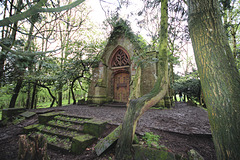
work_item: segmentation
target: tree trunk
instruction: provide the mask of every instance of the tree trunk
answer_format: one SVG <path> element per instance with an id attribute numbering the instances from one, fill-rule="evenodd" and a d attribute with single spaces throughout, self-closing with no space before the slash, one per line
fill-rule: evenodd
<path id="1" fill-rule="evenodd" d="M 32 98 L 31 103 L 30 109 L 31 107 L 31 109 L 36 108 L 34 106 L 36 98 L 37 88 L 36 82 L 37 83 L 36 81 L 33 86 Z"/>
<path id="2" fill-rule="evenodd" d="M 61 89 L 58 93 L 58 106 L 62 106 L 62 86 Z"/>
<path id="3" fill-rule="evenodd" d="M 49 94 L 52 98 L 52 102 L 50 106 L 50 108 L 53 107 L 54 103 L 55 103 L 56 97 L 54 96 L 53 95 L 49 87 L 45 86 L 46 85 L 37 84 L 37 85 L 47 89 L 49 93 Z"/>
<path id="4" fill-rule="evenodd" d="M 24 77 L 24 72 L 26 71 L 18 71 L 20 72 L 19 75 L 20 78 L 17 80 L 17 84 L 14 90 L 14 93 L 11 99 L 11 101 L 9 107 L 10 108 L 14 108 L 15 106 L 16 101 L 19 93 L 22 86 L 22 84 Z M 25 51 L 28 51 L 30 47 L 30 44 L 32 40 L 32 36 L 34 25 L 34 23 L 32 23 L 30 29 L 27 42 L 26 41 L 26 46 L 24 48 Z M 26 104 L 29 105 L 29 104 L 30 103 Z M 16 34 L 15 31 L 14 33 Z M 16 36 L 15 34 L 14 37 Z"/>
<path id="5" fill-rule="evenodd" d="M 220 14 L 219 4 L 217 0 L 188 0 L 189 17 L 188 21 L 189 25 L 190 34 L 197 64 L 204 96 L 204 101 L 206 102 L 213 138 L 218 159 L 239 159 L 240 155 L 240 137 L 239 139 L 240 131 L 240 115 L 239 117 L 240 109 L 240 76 L 235 64 L 234 60 L 225 32 Z"/>
<path id="6" fill-rule="evenodd" d="M 5 55 L 1 54 L 0 57 L 0 86 L 2 86 L 2 82 L 4 82 L 4 65 L 6 57 Z M 2 52 L 4 52 L 3 49 Z"/>
<path id="7" fill-rule="evenodd" d="M 167 30 L 168 26 L 167 21 L 168 23 L 167 4 L 167 0 L 162 0 L 161 3 L 161 24 L 160 39 L 159 56 L 158 54 L 159 61 L 157 67 L 158 74 L 157 75 L 158 77 L 154 87 L 151 92 L 139 98 L 135 99 L 131 99 L 128 105 L 127 111 L 125 115 L 123 124 L 119 140 L 118 140 L 116 148 L 116 160 L 120 160 L 133 159 L 132 148 L 132 143 L 136 128 L 137 124 L 137 122 L 144 112 L 157 103 L 161 99 L 166 95 L 168 88 L 168 70 L 167 47 Z"/>
<path id="8" fill-rule="evenodd" d="M 11 44 L 6 44 L 6 46 L 10 48 L 14 45 L 16 37 L 17 30 L 18 24 L 18 22 L 16 22 L 12 25 L 14 26 L 4 27 L 2 29 L 2 40 L 4 40 L 6 38 L 11 38 Z M 1 54 L 0 57 L 0 85 L 1 87 L 3 80 L 4 82 L 4 69 L 5 61 L 7 57 L 6 55 Z M 11 4 L 8 4 L 8 1 L 5 2 L 4 11 L 4 17 L 2 18 L 6 18 L 6 10 L 8 10 L 8 8 L 6 7 L 10 6 L 10 13 L 8 14 L 12 15 L 13 9 L 16 6 L 13 6 L 13 0 L 10 2 L 9 3 Z M 18 1 L 16 12 L 15 14 L 19 14 L 21 12 L 22 8 L 22 0 Z M 2 50 L 3 54 L 5 51 L 3 48 Z M 9 29 L 12 28 L 12 30 Z M 4 33 L 5 31 L 5 35 Z M 11 35 L 10 33 L 11 31 Z"/>
<path id="9" fill-rule="evenodd" d="M 72 83 L 71 86 L 71 90 L 73 102 L 73 104 L 76 104 L 76 100 L 73 88 L 74 84 L 77 79 L 78 78 L 75 78 Z"/>
<path id="10" fill-rule="evenodd" d="M 17 81 L 17 83 L 14 89 L 14 92 L 10 101 L 9 108 L 14 108 L 15 106 L 16 101 L 21 88 L 23 80 L 24 79 L 20 77 Z"/>
<path id="11" fill-rule="evenodd" d="M 71 89 L 69 89 L 68 98 L 68 104 L 70 104 L 71 94 Z"/>
<path id="12" fill-rule="evenodd" d="M 73 104 L 76 104 L 76 100 L 73 88 L 74 86 L 75 81 L 82 77 L 83 77 L 83 75 L 85 71 L 86 70 L 83 70 L 81 76 L 76 77 L 73 81 L 71 85 L 71 90 L 72 94 Z M 82 88 L 81 84 L 80 85 Z"/>
<path id="13" fill-rule="evenodd" d="M 28 83 L 27 88 L 27 94 L 26 107 L 28 109 L 30 109 L 30 105 L 31 93 L 31 87 L 30 83 Z"/>
<path id="14" fill-rule="evenodd" d="M 38 108 L 37 107 L 38 98 L 38 94 L 36 92 L 36 95 L 34 103 L 34 109 Z"/>
<path id="15" fill-rule="evenodd" d="M 231 35 L 232 34 L 233 48 L 233 53 L 234 59 L 237 59 L 237 44 L 236 37 L 237 31 L 236 33 L 234 26 L 232 29 Z M 237 29 L 236 28 L 236 30 L 237 30 Z"/>
<path id="16" fill-rule="evenodd" d="M 173 62 L 170 62 L 170 82 L 172 82 L 168 85 L 172 86 L 174 83 L 174 73 Z M 175 100 L 174 98 L 175 96 L 175 92 L 173 88 L 171 86 L 170 89 L 170 93 L 171 101 L 173 104 L 174 99 L 176 102 L 176 98 Z M 172 54 L 173 56 L 173 53 Z"/>

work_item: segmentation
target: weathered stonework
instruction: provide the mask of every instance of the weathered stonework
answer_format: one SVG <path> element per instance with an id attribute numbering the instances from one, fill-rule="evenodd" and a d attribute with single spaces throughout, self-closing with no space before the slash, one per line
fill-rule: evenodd
<path id="1" fill-rule="evenodd" d="M 151 63 L 147 64 L 143 67 L 138 67 L 137 69 L 132 59 L 135 55 L 139 55 L 142 51 L 138 48 L 140 48 L 135 41 L 127 36 L 125 32 L 120 32 L 115 36 L 111 35 L 101 58 L 98 67 L 93 69 L 93 75 L 91 83 L 89 87 L 88 98 L 88 102 L 96 104 L 102 104 L 110 102 L 124 102 L 126 103 L 133 93 L 135 95 L 132 97 L 139 97 L 150 92 L 154 86 L 157 76 L 157 68 L 156 63 Z M 169 102 L 162 101 L 161 106 L 164 107 L 166 103 L 168 108 Z M 156 52 L 149 52 L 150 56 L 156 56 Z"/>
<path id="2" fill-rule="evenodd" d="M 120 132 L 122 128 L 121 124 L 120 126 L 119 126 L 107 136 L 98 142 L 96 146 L 94 148 L 97 155 L 99 156 L 105 151 L 112 145 L 115 143 L 113 142 L 116 142 L 120 135 Z"/>
<path id="3" fill-rule="evenodd" d="M 133 145 L 134 153 L 135 153 L 134 155 L 134 159 L 137 160 L 146 160 L 144 159 L 153 160 L 175 160 L 175 155 L 172 153 L 167 151 L 165 148 L 161 149 L 148 148 L 140 145 Z"/>
<path id="4" fill-rule="evenodd" d="M 22 113 L 26 111 L 26 109 L 24 108 L 9 108 L 7 109 L 3 109 L 2 112 L 2 118 L 3 120 L 7 118 L 11 118 L 15 116 L 17 116 Z"/>

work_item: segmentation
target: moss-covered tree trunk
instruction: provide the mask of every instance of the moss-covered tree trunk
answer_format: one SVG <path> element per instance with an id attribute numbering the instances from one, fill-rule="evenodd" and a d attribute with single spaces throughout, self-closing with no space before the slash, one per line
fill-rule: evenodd
<path id="1" fill-rule="evenodd" d="M 168 34 L 167 33 L 168 23 L 167 4 L 167 0 L 162 0 L 161 3 L 161 22 L 160 41 L 160 45 L 158 57 L 159 61 L 157 67 L 158 67 L 157 72 L 158 70 L 158 77 L 154 87 L 151 92 L 139 98 L 135 99 L 131 99 L 128 105 L 128 107 L 125 115 L 123 124 L 119 140 L 118 140 L 116 148 L 116 159 L 119 160 L 133 159 L 132 148 L 132 143 L 136 128 L 137 124 L 137 122 L 144 112 L 157 103 L 161 99 L 166 95 L 168 88 L 168 71 L 167 48 L 167 38 Z"/>
<path id="2" fill-rule="evenodd" d="M 235 65 L 233 56 L 230 48 L 228 42 L 220 14 L 219 4 L 217 0 L 188 0 L 189 16 L 188 22 L 194 51 L 202 86 L 204 97 L 208 110 L 208 114 L 210 122 L 213 138 L 218 159 L 239 159 L 240 155 L 240 93 L 240 78 L 239 73 Z"/>

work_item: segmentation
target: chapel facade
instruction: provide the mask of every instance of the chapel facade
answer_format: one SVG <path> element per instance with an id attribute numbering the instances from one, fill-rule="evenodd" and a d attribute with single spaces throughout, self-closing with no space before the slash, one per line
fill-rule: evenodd
<path id="1" fill-rule="evenodd" d="M 138 97 L 150 92 L 153 87 L 156 80 L 156 64 L 152 64 L 142 68 L 137 68 L 133 60 L 133 56 L 139 54 L 141 50 L 137 44 L 130 36 L 126 36 L 126 31 L 121 32 L 122 27 L 117 27 L 119 28 L 115 28 L 111 35 L 106 46 L 100 61 L 97 67 L 93 69 L 93 73 L 92 80 L 89 87 L 88 96 L 88 103 L 101 104 L 113 102 L 120 102 L 127 103 L 130 95 L 134 89 L 134 94 L 138 94 Z M 164 107 L 170 107 L 170 102 L 166 98 L 163 100 L 158 104 Z M 152 52 L 148 54 L 156 54 L 156 52 Z M 132 82 L 137 81 L 137 84 Z"/>

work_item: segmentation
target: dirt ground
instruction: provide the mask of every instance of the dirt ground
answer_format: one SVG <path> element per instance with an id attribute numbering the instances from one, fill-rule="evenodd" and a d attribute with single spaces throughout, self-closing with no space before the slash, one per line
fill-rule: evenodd
<path id="1" fill-rule="evenodd" d="M 159 110 L 153 109 L 148 110 L 139 120 L 136 132 L 138 135 L 142 135 L 146 132 L 152 132 L 155 134 L 160 135 L 160 143 L 168 147 L 170 151 L 186 156 L 187 151 L 194 149 L 200 153 L 204 158 L 206 160 L 215 160 L 216 158 L 214 147 L 211 135 L 210 127 L 207 112 L 199 107 L 189 106 L 185 103 L 181 102 L 177 102 L 175 106 L 170 109 Z M 53 109 L 59 110 L 63 110 L 71 114 L 75 114 L 79 116 L 94 118 L 109 121 L 107 122 L 113 126 L 109 126 L 106 131 L 106 135 L 118 125 L 122 123 L 126 108 L 105 106 L 99 107 L 91 107 L 87 105 L 68 105 L 70 106 L 57 107 Z M 12 160 L 17 159 L 18 149 L 18 136 L 23 133 L 22 127 L 32 124 L 37 122 L 37 115 L 29 120 L 26 120 L 17 125 L 10 125 L 0 128 L 0 160 Z M 109 159 L 109 157 L 114 157 L 114 147 L 98 158 L 93 151 L 94 145 L 90 147 L 81 155 L 77 155 L 65 154 L 58 151 L 48 149 L 48 154 L 51 159 L 62 160 L 88 160 L 99 159 L 97 160 Z M 32 110 L 36 112 L 41 112 L 47 109 Z"/>

